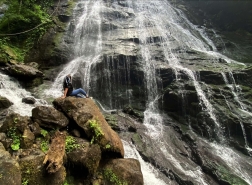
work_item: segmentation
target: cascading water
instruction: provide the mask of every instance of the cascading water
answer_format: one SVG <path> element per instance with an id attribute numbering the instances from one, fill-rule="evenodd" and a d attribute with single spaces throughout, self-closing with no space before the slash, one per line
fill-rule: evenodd
<path id="1" fill-rule="evenodd" d="M 99 61 L 102 47 L 101 22 L 100 12 L 101 6 L 102 1 L 94 1 L 91 0 L 87 1 L 79 1 L 74 10 L 72 22 L 69 26 L 69 34 L 72 35 L 74 43 L 73 42 L 74 59 L 65 66 L 63 70 L 59 73 L 54 82 L 52 86 L 46 93 L 47 95 L 51 95 L 54 97 L 59 97 L 62 93 L 62 83 L 64 78 L 67 74 L 71 74 L 74 79 L 76 74 L 81 78 L 82 84 L 84 88 L 88 94 L 89 90 L 90 76 L 91 66 L 98 61 Z M 75 28 L 72 33 L 72 27 L 76 27 Z"/>
<path id="2" fill-rule="evenodd" d="M 77 3 L 69 29 L 75 28 L 69 34 L 73 39 L 74 60 L 70 61 L 58 75 L 50 90 L 46 91 L 46 95 L 52 95 L 55 97 L 61 96 L 62 82 L 65 75 L 70 73 L 78 77 L 82 85 L 87 91 L 91 91 L 97 100 L 111 109 L 121 108 L 121 104 L 116 100 L 124 96 L 128 98 L 127 103 L 135 103 L 131 101 L 134 91 L 128 86 L 131 79 L 131 73 L 128 71 L 132 64 L 132 54 L 139 43 L 139 55 L 138 59 L 143 69 L 144 83 L 144 87 L 139 87 L 146 94 L 144 117 L 144 124 L 147 128 L 146 135 L 149 135 L 152 140 L 149 144 L 153 151 L 158 151 L 157 155 L 162 157 L 163 161 L 168 167 L 161 166 L 168 169 L 161 169 L 164 171 L 172 171 L 176 174 L 183 174 L 185 182 L 189 181 L 195 184 L 209 184 L 207 175 L 204 174 L 200 166 L 193 162 L 179 155 L 175 149 L 176 147 L 171 138 L 173 136 L 170 130 L 164 126 L 164 117 L 160 111 L 158 104 L 158 100 L 162 97 L 161 88 L 158 84 L 157 77 L 157 73 L 155 57 L 161 53 L 156 53 L 153 43 L 157 40 L 164 56 L 164 63 L 170 66 L 174 71 L 177 81 L 181 78 L 182 72 L 191 81 L 195 89 L 202 108 L 208 115 L 214 124 L 216 130 L 219 130 L 220 124 L 215 114 L 215 109 L 208 99 L 198 78 L 195 71 L 180 62 L 181 57 L 186 59 L 185 50 L 196 51 L 205 55 L 217 66 L 220 58 L 228 62 L 238 63 L 216 52 L 216 48 L 212 41 L 207 37 L 203 29 L 197 28 L 185 17 L 181 11 L 170 5 L 168 1 L 163 0 L 155 1 L 127 0 L 123 2 L 119 1 L 107 2 L 100 0 L 85 0 Z M 116 41 L 117 46 L 113 45 L 115 30 L 121 30 L 129 28 L 129 31 L 124 35 L 120 35 L 120 39 Z M 243 169 L 237 163 L 233 163 L 234 158 L 230 157 L 230 168 L 236 167 L 241 170 L 234 172 L 239 176 Z M 126 150 L 126 158 L 133 151 L 134 157 L 140 159 L 135 148 Z M 107 22 L 112 18 L 112 11 L 119 14 L 113 24 Z M 127 18 L 134 14 L 134 19 L 130 20 L 130 25 L 125 26 L 123 22 Z M 134 41 L 129 46 L 124 46 L 122 41 L 127 39 Z M 249 183 L 252 183 L 251 179 L 248 174 L 241 177 Z M 162 180 L 158 179 L 153 175 L 155 184 L 163 184 Z M 145 175 L 145 184 L 148 184 L 148 173 L 143 173 Z M 103 48 L 103 46 L 110 47 L 113 52 Z M 226 152 L 227 157 L 234 154 L 231 152 Z M 102 73 L 95 72 L 103 67 Z M 130 148 L 128 144 L 124 142 L 125 148 Z M 130 56 L 124 58 L 120 56 L 124 54 Z M 118 13 L 124 9 L 127 13 Z M 125 3 L 122 8 L 120 3 Z M 106 64 L 101 65 L 102 61 Z M 160 168 L 161 164 L 156 167 Z M 98 91 L 102 88 L 102 92 Z"/>
<path id="3" fill-rule="evenodd" d="M 237 94 L 239 90 L 238 91 L 239 87 L 239 86 L 236 85 L 235 80 L 233 76 L 232 72 L 229 71 L 228 73 L 230 78 L 231 83 L 229 83 L 229 81 L 225 73 L 223 72 L 221 72 L 222 75 L 226 85 L 228 86 L 234 97 L 234 99 L 237 103 L 242 111 L 247 114 L 249 114 L 249 113 L 246 108 L 245 106 L 240 100 L 239 96 Z M 240 119 L 239 122 L 240 123 L 243 134 L 244 139 L 245 143 L 245 147 L 249 152 L 249 154 L 252 150 L 249 146 L 247 141 L 246 132 L 243 124 Z M 233 114 L 239 119 L 239 116 L 234 113 Z M 230 107 L 229 106 L 230 110 L 231 111 L 232 111 Z M 251 112 L 250 115 L 248 116 L 251 116 Z"/>
<path id="4" fill-rule="evenodd" d="M 9 109 L 9 110 L 13 110 L 11 111 L 18 113 L 23 116 L 31 116 L 31 111 L 35 106 L 42 105 L 46 106 L 46 102 L 42 100 L 38 99 L 36 99 L 33 97 L 35 101 L 35 104 L 31 105 L 32 104 L 27 104 L 22 102 L 22 99 L 28 97 L 32 97 L 31 93 L 27 91 L 23 88 L 21 86 L 18 82 L 18 81 L 11 77 L 7 75 L 0 73 L 0 92 L 1 96 L 5 97 L 10 100 L 13 104 Z"/>

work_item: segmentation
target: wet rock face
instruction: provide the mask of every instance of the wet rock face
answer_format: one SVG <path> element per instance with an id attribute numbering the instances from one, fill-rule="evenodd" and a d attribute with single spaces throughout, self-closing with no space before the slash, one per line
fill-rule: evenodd
<path id="1" fill-rule="evenodd" d="M 184 40 L 180 41 L 181 35 L 172 30 L 178 23 L 182 29 L 185 28 L 194 34 L 199 35 L 197 31 L 190 29 L 185 20 L 179 20 L 172 25 L 167 25 L 167 30 L 171 30 L 164 35 L 154 23 L 147 19 L 139 20 L 138 11 L 133 10 L 134 5 L 130 5 L 124 1 L 114 2 L 106 1 L 102 6 L 100 14 L 102 18 L 100 28 L 102 39 L 102 49 L 96 63 L 91 66 L 90 81 L 90 94 L 102 104 L 106 107 L 121 109 L 130 104 L 132 108 L 143 113 L 149 102 L 149 94 L 151 94 L 152 88 L 156 86 L 159 97 L 158 102 L 158 108 L 182 124 L 190 125 L 195 132 L 207 138 L 219 140 L 218 135 L 215 131 L 219 124 L 224 128 L 222 132 L 240 150 L 245 151 L 245 145 L 244 134 L 247 138 L 247 142 L 251 145 L 251 140 L 252 136 L 250 130 L 251 121 L 244 119 L 246 113 L 241 114 L 240 109 L 251 111 L 251 73 L 251 69 L 238 63 L 234 62 L 227 58 L 213 52 L 217 51 L 229 56 L 237 55 L 238 51 L 234 51 L 234 40 L 225 39 L 221 45 L 221 33 L 206 27 L 199 21 L 195 29 L 202 29 L 203 34 L 199 37 L 204 37 L 204 35 L 213 40 L 213 44 L 205 39 L 202 43 L 202 50 L 185 44 Z M 70 25 L 70 30 L 65 37 L 66 44 L 70 47 L 74 39 L 70 32 L 74 30 L 76 22 L 72 21 Z M 89 28 L 91 30 L 89 39 L 90 43 L 94 42 L 96 38 L 97 28 L 97 24 L 91 24 Z M 76 74 L 75 83 L 79 86 L 83 85 L 82 71 Z M 182 3 L 178 8 L 186 12 L 188 18 L 192 18 L 189 11 Z M 146 65 L 148 60 L 152 62 L 151 66 Z M 245 129 L 245 134 L 242 130 L 242 124 Z M 146 28 L 145 32 L 141 32 L 142 28 Z M 86 115 L 87 120 L 91 115 Z M 241 124 L 236 122 L 241 119 Z M 138 25 L 142 20 L 142 26 Z M 144 120 L 140 115 L 139 119 Z M 243 85 L 238 88 L 238 84 Z M 166 45 L 170 46 L 165 49 Z"/>
<path id="2" fill-rule="evenodd" d="M 251 22 L 251 17 L 249 16 L 252 5 L 251 1 L 214 1 L 210 2 L 204 1 L 196 1 L 185 0 L 181 1 L 176 1 L 174 5 L 184 11 L 189 18 L 192 22 L 200 27 L 204 27 L 209 28 L 207 32 L 209 36 L 214 42 L 216 46 L 218 51 L 234 59 L 241 61 L 245 63 L 251 63 L 252 56 L 250 52 L 251 48 L 246 46 L 250 45 L 252 29 L 249 22 Z M 214 28 L 214 30 L 211 29 Z"/>

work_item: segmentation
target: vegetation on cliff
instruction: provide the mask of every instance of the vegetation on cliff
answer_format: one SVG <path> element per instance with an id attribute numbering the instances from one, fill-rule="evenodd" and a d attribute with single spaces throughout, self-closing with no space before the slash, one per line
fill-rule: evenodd
<path id="1" fill-rule="evenodd" d="M 0 6 L 5 6 L 5 11 L 3 11 L 2 17 L 0 20 L 0 44 L 1 58 L 7 60 L 12 56 L 8 53 L 12 53 L 15 57 L 11 57 L 16 61 L 23 62 L 25 55 L 33 46 L 35 42 L 39 41 L 39 40 L 49 28 L 52 22 L 51 16 L 47 13 L 48 8 L 54 2 L 51 0 L 14 0 L 10 1 L 4 0 L 0 0 Z"/>

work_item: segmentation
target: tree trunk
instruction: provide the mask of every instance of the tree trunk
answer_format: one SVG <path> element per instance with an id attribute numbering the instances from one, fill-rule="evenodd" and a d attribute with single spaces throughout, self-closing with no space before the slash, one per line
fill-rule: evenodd
<path id="1" fill-rule="evenodd" d="M 65 140 L 66 136 L 65 134 L 58 131 L 57 131 L 53 137 L 52 140 L 50 147 L 47 153 L 43 162 L 43 164 L 45 164 L 47 165 L 46 169 L 48 173 L 54 173 L 58 171 L 61 167 L 63 164 L 63 158 L 65 154 Z"/>

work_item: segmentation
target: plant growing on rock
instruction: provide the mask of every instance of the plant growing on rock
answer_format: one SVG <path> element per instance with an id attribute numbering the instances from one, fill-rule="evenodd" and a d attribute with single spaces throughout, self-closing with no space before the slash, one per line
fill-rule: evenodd
<path id="1" fill-rule="evenodd" d="M 127 185 L 129 184 L 125 181 L 120 180 L 118 176 L 110 169 L 105 169 L 103 172 L 103 174 L 106 180 L 107 180 L 112 183 L 116 185 Z"/>
<path id="2" fill-rule="evenodd" d="M 88 121 L 89 125 L 90 128 L 94 135 L 93 136 L 91 140 L 91 144 L 95 143 L 93 142 L 96 141 L 96 143 L 103 134 L 104 136 L 104 134 L 101 129 L 101 128 L 98 123 L 97 120 L 93 120 L 95 119 L 91 120 Z"/>
<path id="3" fill-rule="evenodd" d="M 73 150 L 79 148 L 80 146 L 81 145 L 77 144 L 75 139 L 71 136 L 67 136 L 66 139 L 66 146 L 65 147 L 66 153 L 72 152 Z"/>
<path id="4" fill-rule="evenodd" d="M 11 146 L 12 150 L 17 151 L 15 150 L 19 150 L 20 146 L 20 137 L 18 133 L 17 135 L 16 127 L 12 127 L 10 128 L 9 128 L 7 132 L 7 136 L 11 138 L 12 139 L 12 143 Z"/>
<path id="5" fill-rule="evenodd" d="M 29 180 L 25 178 L 23 179 L 22 180 L 22 185 L 28 185 L 29 181 Z"/>
<path id="6" fill-rule="evenodd" d="M 46 130 L 42 129 L 41 129 L 40 133 L 42 133 L 40 134 L 44 136 L 42 137 L 46 137 L 48 133 Z"/>
<path id="7" fill-rule="evenodd" d="M 49 148 L 49 142 L 46 140 L 42 140 L 40 144 L 40 147 L 43 152 L 47 152 Z"/>
<path id="8" fill-rule="evenodd" d="M 47 137 L 46 136 L 48 135 L 48 131 L 47 131 L 43 129 L 41 129 L 40 134 L 44 137 L 42 138 L 38 138 L 41 140 L 40 145 L 40 147 L 43 152 L 47 152 L 49 148 L 49 141 Z"/>

